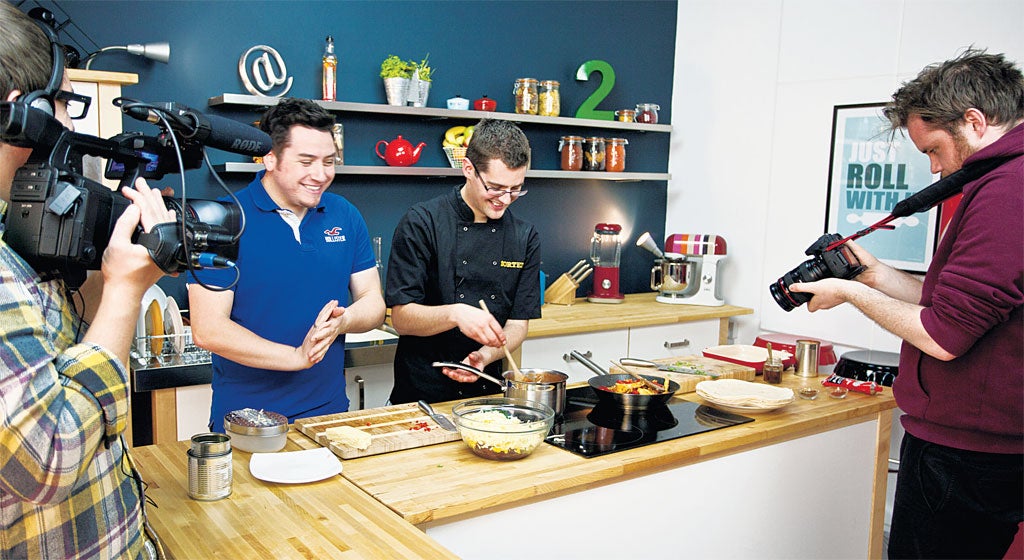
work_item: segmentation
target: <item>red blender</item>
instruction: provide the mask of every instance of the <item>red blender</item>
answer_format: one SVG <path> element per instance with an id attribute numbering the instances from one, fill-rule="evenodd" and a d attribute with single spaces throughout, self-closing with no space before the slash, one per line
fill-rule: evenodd
<path id="1" fill-rule="evenodd" d="M 591 258 L 594 264 L 593 290 L 587 301 L 598 303 L 622 303 L 625 299 L 619 288 L 619 273 L 621 249 L 620 233 L 622 229 L 620 225 L 611 223 L 600 223 L 595 226 L 591 249 Z"/>

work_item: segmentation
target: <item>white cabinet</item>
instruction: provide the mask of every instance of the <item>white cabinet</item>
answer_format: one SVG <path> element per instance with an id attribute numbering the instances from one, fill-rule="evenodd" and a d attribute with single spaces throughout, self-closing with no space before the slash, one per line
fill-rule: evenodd
<path id="1" fill-rule="evenodd" d="M 606 370 L 611 366 L 610 360 L 616 360 L 628 354 L 628 330 L 612 330 L 570 335 L 529 338 L 522 343 L 522 357 L 520 361 L 520 367 L 558 370 L 569 375 L 569 383 L 585 381 L 596 374 L 571 357 L 568 354 L 574 349 L 587 357 Z"/>
<path id="2" fill-rule="evenodd" d="M 630 357 L 649 359 L 666 358 L 701 354 L 704 349 L 719 344 L 720 319 L 644 327 L 633 327 L 629 329 L 628 349 Z"/>
<path id="3" fill-rule="evenodd" d="M 694 355 L 700 355 L 703 349 L 720 344 L 721 319 L 699 321 L 594 332 L 569 335 L 527 338 L 522 345 L 521 367 L 551 369 L 568 373 L 570 383 L 584 381 L 592 376 L 593 372 L 569 356 L 570 351 L 577 350 L 606 370 L 610 368 L 612 361 L 626 356 L 647 359 Z"/>

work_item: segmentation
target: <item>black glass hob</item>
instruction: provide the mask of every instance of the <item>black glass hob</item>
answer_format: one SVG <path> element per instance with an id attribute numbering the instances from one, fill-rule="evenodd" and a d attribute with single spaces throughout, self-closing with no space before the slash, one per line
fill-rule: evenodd
<path id="1" fill-rule="evenodd" d="M 741 416 L 689 401 L 678 400 L 646 410 L 642 413 L 625 414 L 617 407 L 600 404 L 594 389 L 589 386 L 583 386 L 566 390 L 566 404 L 563 415 L 556 420 L 546 439 L 547 443 L 588 458 L 750 422 L 752 418 Z"/>

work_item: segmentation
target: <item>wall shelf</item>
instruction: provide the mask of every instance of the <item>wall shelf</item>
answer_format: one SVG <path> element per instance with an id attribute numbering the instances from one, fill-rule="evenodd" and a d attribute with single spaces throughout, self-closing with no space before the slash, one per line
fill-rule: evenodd
<path id="1" fill-rule="evenodd" d="M 594 172 L 551 170 L 531 170 L 527 171 L 526 178 L 535 178 L 573 180 L 598 180 L 627 182 L 646 181 L 667 181 L 671 178 L 669 173 L 628 173 Z M 335 175 L 380 175 L 422 177 L 453 177 L 462 176 L 462 169 L 447 167 L 402 167 L 341 165 L 335 167 Z M 226 173 L 254 173 L 264 169 L 262 164 L 243 162 L 228 162 L 214 166 L 216 171 Z"/>
<path id="2" fill-rule="evenodd" d="M 672 128 L 670 124 L 649 124 L 590 119 L 582 119 L 571 117 L 555 117 L 510 113 L 467 110 L 453 110 L 442 108 L 396 106 L 380 104 L 315 100 L 318 104 L 331 111 L 403 116 L 430 117 L 445 119 L 471 119 L 478 120 L 484 117 L 525 123 L 574 127 L 603 128 L 637 132 L 671 133 Z M 269 107 L 276 104 L 279 98 L 242 94 L 224 93 L 208 99 L 208 106 L 249 106 L 255 108 Z"/>

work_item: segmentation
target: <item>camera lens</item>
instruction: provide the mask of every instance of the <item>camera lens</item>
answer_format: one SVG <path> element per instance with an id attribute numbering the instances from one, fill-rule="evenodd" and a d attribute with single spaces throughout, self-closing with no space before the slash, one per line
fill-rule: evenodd
<path id="1" fill-rule="evenodd" d="M 803 293 L 794 293 L 788 288 L 794 283 L 812 282 L 832 276 L 825 263 L 819 256 L 805 261 L 781 277 L 769 287 L 769 291 L 779 306 L 787 312 L 809 301 L 814 295 Z"/>

